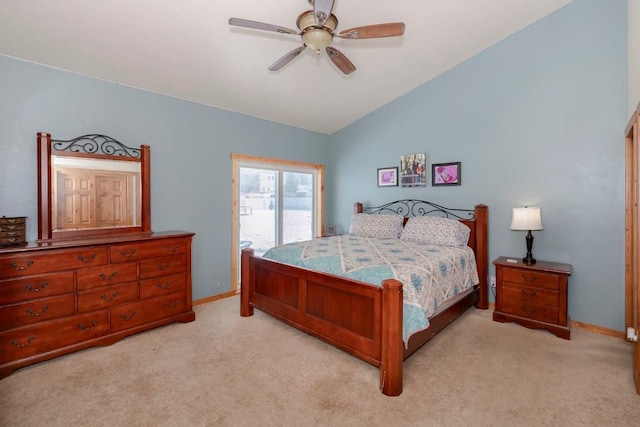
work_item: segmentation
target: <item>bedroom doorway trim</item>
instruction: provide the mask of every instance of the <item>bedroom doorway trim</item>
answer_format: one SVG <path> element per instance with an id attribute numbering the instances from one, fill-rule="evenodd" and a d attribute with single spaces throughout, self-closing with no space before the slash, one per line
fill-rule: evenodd
<path id="1" fill-rule="evenodd" d="M 625 231 L 625 321 L 627 333 L 627 339 L 633 343 L 633 375 L 637 393 L 640 394 L 640 345 L 638 341 L 638 334 L 640 330 L 640 201 L 640 104 L 632 115 L 625 131 L 625 187 L 626 199 L 625 220 L 626 224 Z"/>
<path id="2" fill-rule="evenodd" d="M 275 233 L 275 245 L 283 242 L 283 221 L 286 219 L 282 209 L 283 201 L 283 176 L 293 176 L 311 174 L 313 177 L 311 186 L 307 189 L 311 192 L 312 234 L 309 238 L 321 236 L 324 228 L 324 165 L 311 163 L 232 153 L 232 209 L 231 282 L 231 291 L 238 293 L 240 288 L 240 253 L 242 248 L 240 236 L 241 228 L 241 215 L 246 219 L 249 214 L 253 214 L 252 207 L 245 204 L 241 198 L 241 187 L 242 183 L 241 172 L 242 168 L 261 170 L 265 171 L 268 177 L 272 171 L 276 187 L 272 197 L 269 190 L 265 189 L 265 197 L 258 201 L 271 204 L 268 209 L 273 209 L 278 229 Z M 300 191 L 307 191 L 306 186 Z"/>

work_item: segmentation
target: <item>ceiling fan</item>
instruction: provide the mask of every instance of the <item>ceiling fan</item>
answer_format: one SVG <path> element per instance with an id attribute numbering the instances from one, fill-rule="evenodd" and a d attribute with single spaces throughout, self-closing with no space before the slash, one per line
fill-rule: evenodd
<path id="1" fill-rule="evenodd" d="M 326 50 L 328 56 L 337 67 L 345 74 L 349 74 L 357 69 L 344 54 L 334 47 L 330 46 L 334 36 L 346 39 L 365 39 L 400 36 L 404 34 L 405 24 L 401 22 L 378 24 L 356 27 L 336 33 L 338 21 L 335 15 L 331 13 L 335 0 L 307 0 L 313 6 L 313 10 L 305 11 L 298 16 L 296 24 L 299 30 L 234 17 L 229 19 L 229 25 L 302 36 L 303 45 L 289 52 L 272 64 L 268 69 L 272 71 L 278 71 L 304 51 L 308 47 L 314 49 L 319 56 L 321 49 Z"/>

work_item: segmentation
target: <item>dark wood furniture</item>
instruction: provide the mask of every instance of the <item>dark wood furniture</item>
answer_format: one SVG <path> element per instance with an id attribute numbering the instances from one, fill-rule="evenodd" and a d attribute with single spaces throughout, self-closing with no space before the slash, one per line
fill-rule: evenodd
<path id="1" fill-rule="evenodd" d="M 85 135 L 68 140 L 55 140 L 47 133 L 38 133 L 38 240 L 30 245 L 0 248 L 0 379 L 21 367 L 90 347 L 110 344 L 124 337 L 169 323 L 193 321 L 191 275 L 191 244 L 194 233 L 180 231 L 155 233 L 151 231 L 150 192 L 150 147 L 143 144 L 140 148 L 131 148 L 108 136 L 95 134 Z"/>
<path id="2" fill-rule="evenodd" d="M 193 233 L 179 232 L 119 235 L 111 237 L 87 238 L 80 241 L 62 241 L 43 243 L 22 247 L 0 249 L 0 379 L 21 367 L 93 346 L 107 345 L 127 336 L 173 322 L 188 322 L 196 319 L 192 307 L 191 280 L 191 242 Z"/>
<path id="3" fill-rule="evenodd" d="M 569 318 L 567 312 L 568 300 L 567 296 L 568 278 L 572 271 L 572 265 L 545 261 L 538 261 L 533 265 L 527 265 L 520 259 L 516 259 L 513 263 L 514 258 L 500 257 L 493 262 L 496 269 L 496 304 L 493 319 L 500 322 L 516 322 L 528 328 L 545 329 L 564 339 L 570 339 Z"/>
<path id="4" fill-rule="evenodd" d="M 487 233 L 488 208 L 484 205 L 477 205 L 474 210 L 459 210 L 470 214 L 470 219 L 463 219 L 445 208 L 428 202 L 412 201 L 408 212 L 402 208 L 393 208 L 393 203 L 372 209 L 377 213 L 382 213 L 386 210 L 405 215 L 422 215 L 433 212 L 438 212 L 458 218 L 472 229 L 469 244 L 475 252 L 480 282 L 471 293 L 431 319 L 429 328 L 413 335 L 405 346 L 402 339 L 403 321 L 403 294 L 402 283 L 393 279 L 385 280 L 380 287 L 328 274 L 313 271 L 254 256 L 252 248 L 243 249 L 241 264 L 241 316 L 252 316 L 255 307 L 297 328 L 315 336 L 379 368 L 380 372 L 380 389 L 385 395 L 396 396 L 402 393 L 403 361 L 474 304 L 479 308 L 488 309 L 487 290 L 488 256 Z M 367 210 L 358 202 L 355 207 L 356 212 Z"/>
<path id="5" fill-rule="evenodd" d="M 4 216 L 0 218 L 0 247 L 20 245 L 26 244 L 26 217 L 8 217 Z"/>

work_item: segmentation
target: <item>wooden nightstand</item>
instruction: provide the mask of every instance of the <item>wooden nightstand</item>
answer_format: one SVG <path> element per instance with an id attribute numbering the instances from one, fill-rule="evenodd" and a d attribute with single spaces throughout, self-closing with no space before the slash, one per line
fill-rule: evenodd
<path id="1" fill-rule="evenodd" d="M 570 339 L 569 319 L 567 313 L 568 300 L 567 296 L 568 278 L 572 271 L 572 266 L 568 264 L 540 261 L 531 266 L 524 264 L 520 258 L 515 262 L 509 262 L 507 257 L 499 257 L 493 262 L 496 270 L 496 302 L 492 320 L 503 322 L 514 321 L 528 328 L 545 329 L 564 339 Z"/>

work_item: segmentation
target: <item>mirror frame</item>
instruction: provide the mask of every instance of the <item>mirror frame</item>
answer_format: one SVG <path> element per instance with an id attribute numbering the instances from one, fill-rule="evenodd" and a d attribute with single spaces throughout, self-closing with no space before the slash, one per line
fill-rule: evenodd
<path id="1" fill-rule="evenodd" d="M 103 135 L 93 134 L 80 136 L 69 140 L 54 140 L 49 133 L 39 132 L 37 136 L 38 158 L 38 241 L 56 240 L 108 236 L 116 234 L 145 233 L 151 233 L 150 174 L 150 146 L 141 144 L 140 149 L 128 147 L 113 138 Z M 53 230 L 52 191 L 52 159 L 53 155 L 61 155 L 104 160 L 123 160 L 140 162 L 141 199 L 140 213 L 141 217 L 140 225 L 128 227 L 102 228 L 79 230 Z"/>

